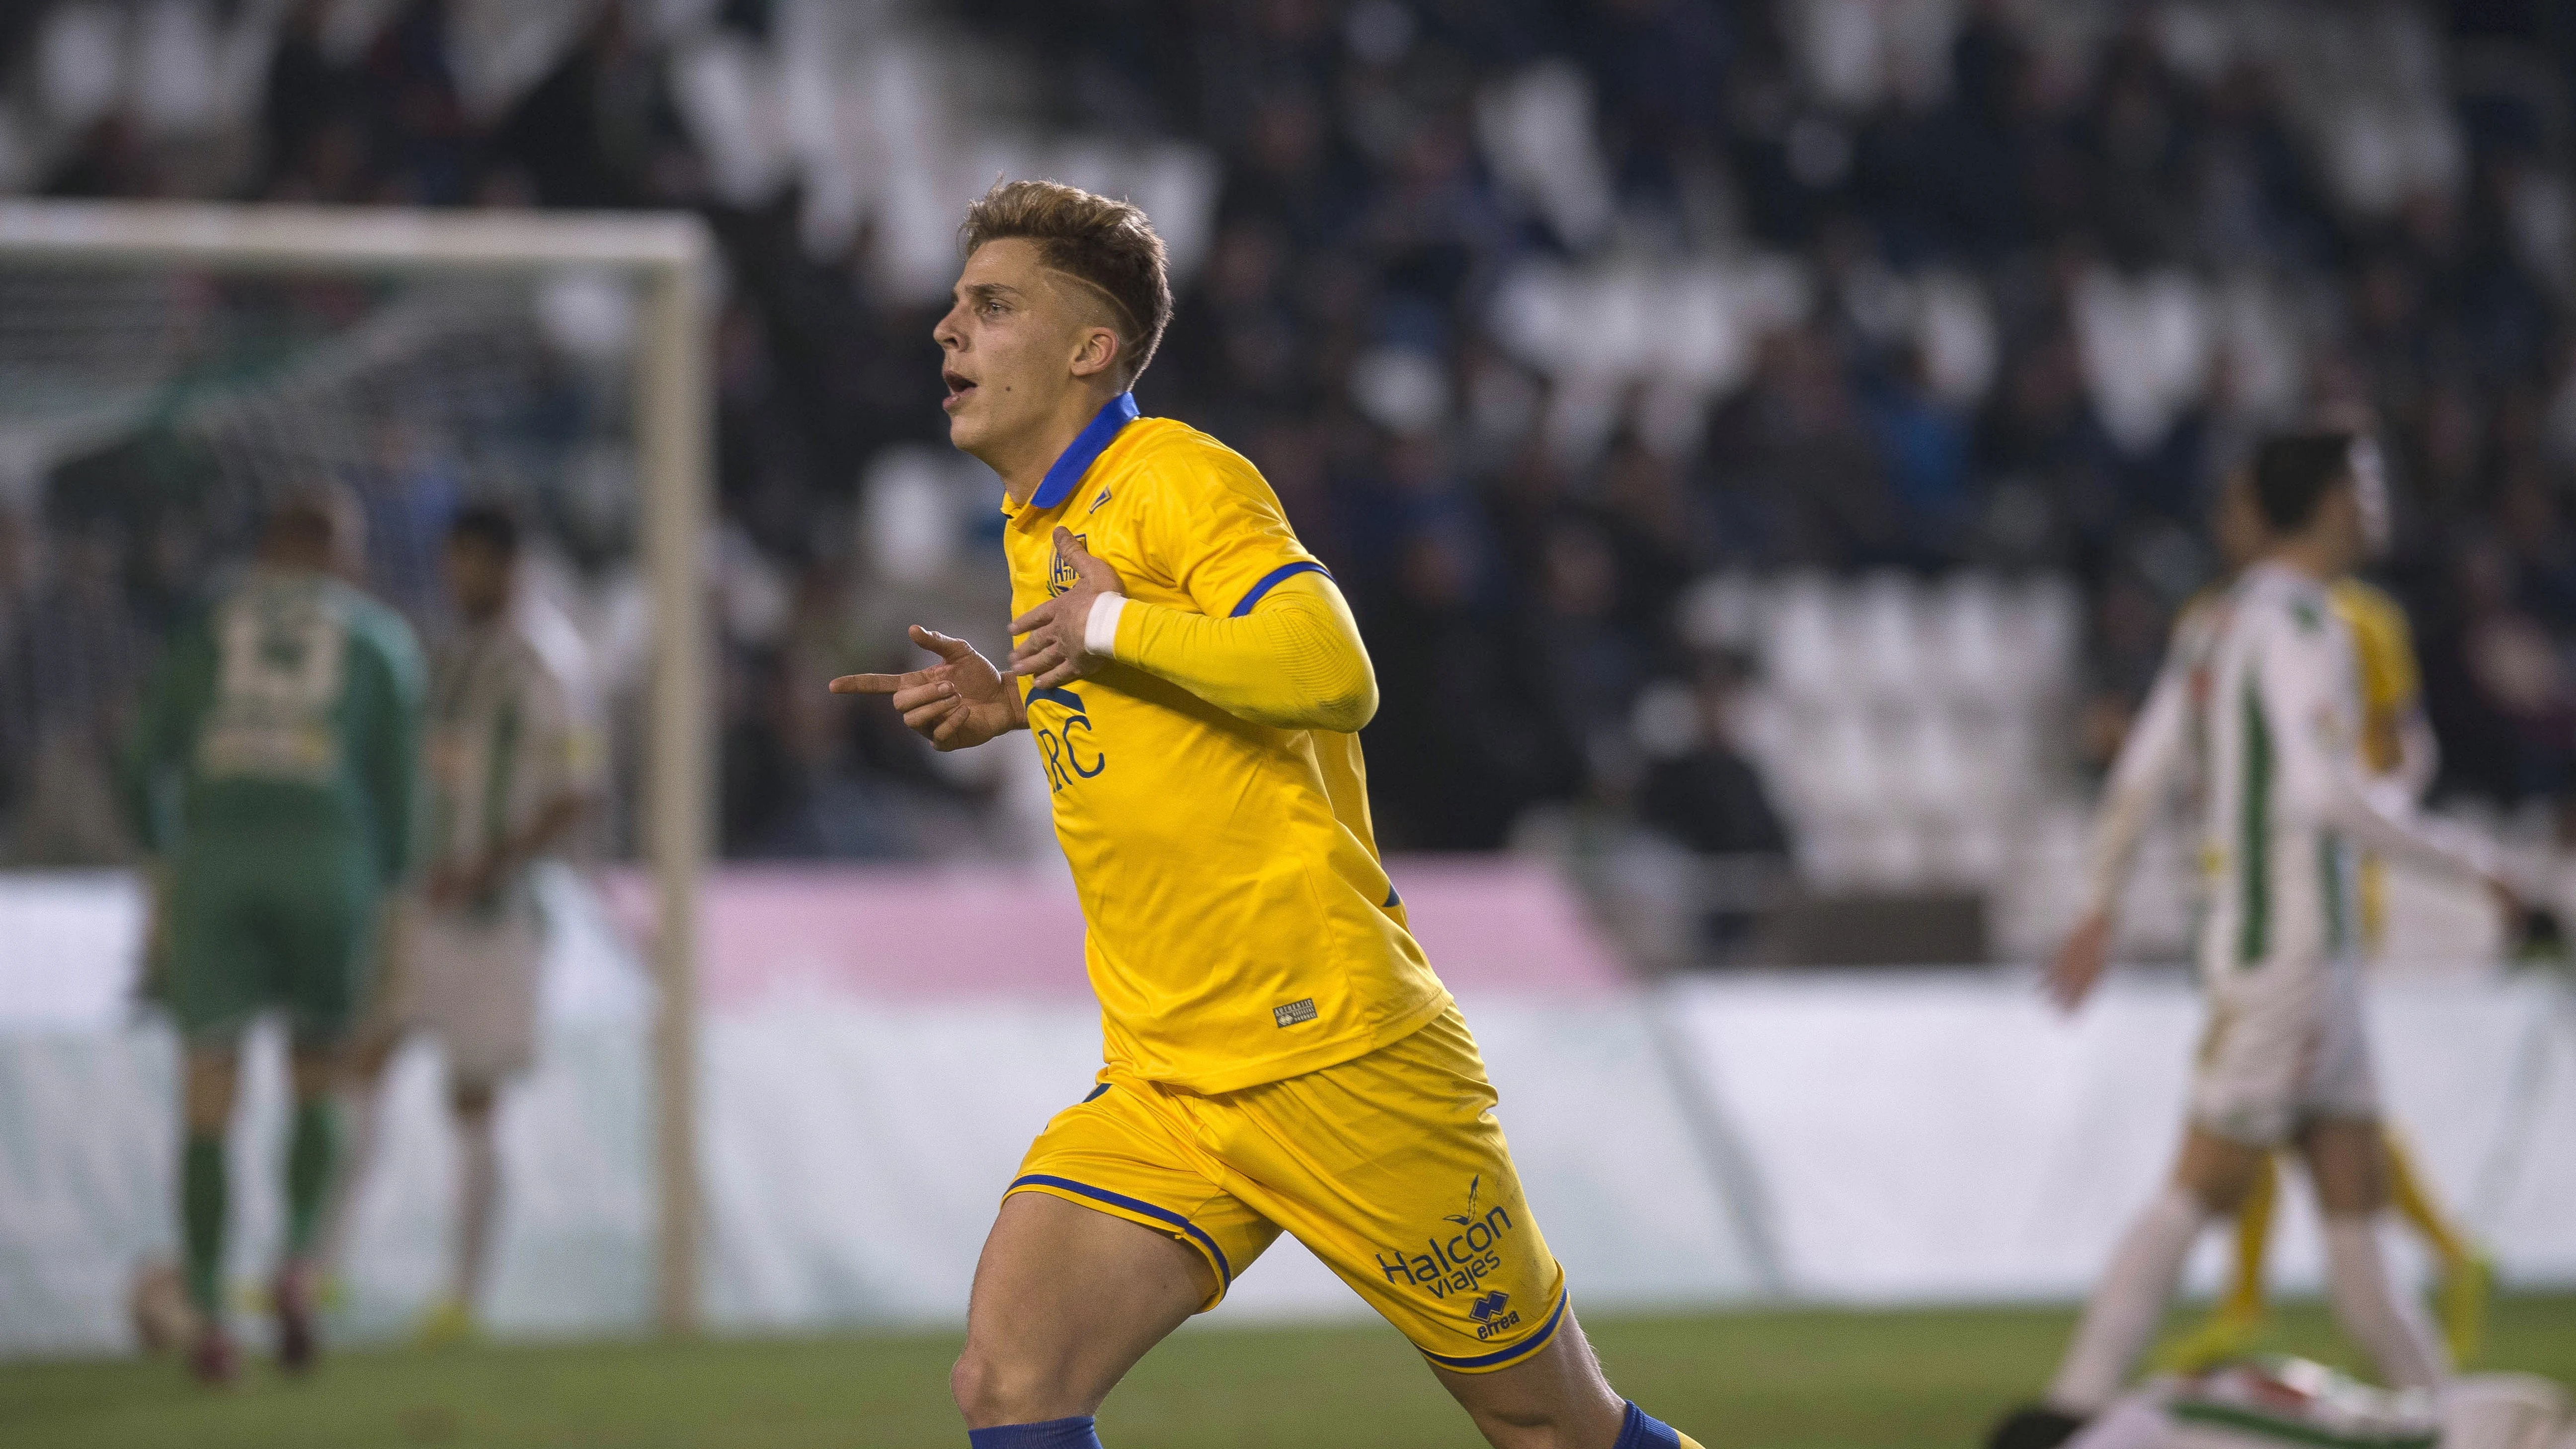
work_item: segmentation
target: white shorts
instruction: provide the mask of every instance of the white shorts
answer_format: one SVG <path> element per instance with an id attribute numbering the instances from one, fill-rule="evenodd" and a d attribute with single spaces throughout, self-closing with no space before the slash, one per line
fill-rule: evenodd
<path id="1" fill-rule="evenodd" d="M 2277 1146 L 2317 1120 L 2372 1120 L 2380 1116 L 2380 1099 L 2365 1030 L 2360 969 L 2349 961 L 2323 964 L 2277 960 L 2249 968 L 2210 993 L 2207 1023 L 2198 1052 L 2191 1090 L 2190 1115 L 2194 1124 L 2220 1137 L 2253 1146 Z"/>
<path id="2" fill-rule="evenodd" d="M 391 975 L 379 1019 L 395 1036 L 419 1032 L 435 1036 L 445 1052 L 452 1081 L 487 1086 L 531 1067 L 535 1056 L 538 975 L 544 947 L 542 927 L 527 911 L 510 912 L 488 922 L 428 907 L 416 900 L 406 900 L 400 960 Z"/>

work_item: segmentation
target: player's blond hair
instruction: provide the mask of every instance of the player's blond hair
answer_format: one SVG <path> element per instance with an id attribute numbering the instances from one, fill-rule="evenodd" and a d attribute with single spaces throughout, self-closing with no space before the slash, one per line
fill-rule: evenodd
<path id="1" fill-rule="evenodd" d="M 1005 180 L 969 206 L 960 231 L 961 248 L 968 256 L 987 242 L 1021 237 L 1037 244 L 1042 265 L 1073 279 L 1105 300 L 1119 339 L 1122 381 L 1130 385 L 1151 361 L 1174 309 L 1165 247 L 1143 211 L 1128 201 L 1111 199 L 1050 180 Z"/>

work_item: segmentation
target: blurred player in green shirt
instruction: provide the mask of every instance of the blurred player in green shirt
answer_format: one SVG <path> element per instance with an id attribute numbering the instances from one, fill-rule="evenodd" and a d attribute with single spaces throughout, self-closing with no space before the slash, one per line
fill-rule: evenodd
<path id="1" fill-rule="evenodd" d="M 209 1382 L 230 1379 L 238 1360 L 222 1322 L 218 1292 L 228 1198 L 224 1135 L 235 1102 L 241 1034 L 260 1013 L 280 1011 L 290 1027 L 294 1118 L 286 1166 L 289 1236 L 274 1287 L 280 1364 L 299 1370 L 315 1355 L 313 1239 L 338 1140 L 331 1090 L 339 1052 L 374 958 L 381 902 L 409 866 L 423 673 L 413 633 L 400 615 L 337 578 L 360 553 L 360 516 L 346 495 L 314 492 L 289 498 L 265 522 L 253 568 L 201 617 L 179 631 L 149 682 L 121 770 L 121 795 L 154 886 L 153 972 L 184 1043 L 184 1142 L 180 1172 L 187 1290 L 204 1321 L 191 1364 Z"/>

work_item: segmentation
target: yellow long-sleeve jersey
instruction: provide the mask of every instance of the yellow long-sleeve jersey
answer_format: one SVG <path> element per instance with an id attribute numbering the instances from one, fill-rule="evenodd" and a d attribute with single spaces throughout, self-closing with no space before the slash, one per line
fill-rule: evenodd
<path id="1" fill-rule="evenodd" d="M 1074 575 L 1051 541 L 1060 525 L 1121 574 L 1129 602 L 1119 618 L 1113 659 L 1082 680 L 1025 694 L 1028 721 L 1053 795 L 1055 822 L 1085 912 L 1087 973 L 1103 1007 L 1104 1054 L 1112 1070 L 1202 1093 L 1227 1092 L 1320 1069 L 1396 1042 L 1439 1016 L 1450 998 L 1407 929 L 1403 908 L 1375 852 L 1357 729 L 1374 709 L 1375 686 L 1347 613 L 1252 464 L 1206 435 L 1171 420 L 1141 418 L 1124 394 L 1090 424 L 1025 503 L 1003 503 L 1015 613 L 1071 587 Z"/>
<path id="2" fill-rule="evenodd" d="M 2376 776 L 2392 776 L 2406 766 L 2405 731 L 2421 705 L 2421 675 L 2404 606 L 2380 588 L 2356 577 L 2346 577 L 2329 586 L 2330 605 L 2351 630 L 2363 706 L 2359 744 L 2364 764 Z M 2385 863 L 2374 853 L 2364 853 L 2358 864 L 2356 887 L 2360 941 L 2367 952 L 2377 954 L 2387 934 L 2388 893 Z"/>
<path id="3" fill-rule="evenodd" d="M 1118 615 L 1114 656 L 1173 682 L 1238 717 L 1284 729 L 1318 729 L 1347 735 L 1355 732 L 1373 717 L 1378 697 L 1373 671 L 1354 619 L 1337 587 L 1320 571 L 1292 574 L 1272 586 L 1249 614 L 1221 619 L 1130 600 Z"/>
<path id="4" fill-rule="evenodd" d="M 2333 608 L 2352 630 L 2364 707 L 2362 746 L 2365 764 L 2377 776 L 2397 770 L 2404 763 L 2403 728 L 2420 703 L 2420 672 L 2404 607 L 2382 589 L 2358 578 L 2345 577 L 2328 588 Z"/>

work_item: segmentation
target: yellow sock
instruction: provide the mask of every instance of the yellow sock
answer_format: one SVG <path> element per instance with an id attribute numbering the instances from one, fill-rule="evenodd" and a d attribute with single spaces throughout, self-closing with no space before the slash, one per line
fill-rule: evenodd
<path id="1" fill-rule="evenodd" d="M 2399 1133 L 2392 1126 L 2384 1131 L 2393 1204 L 2434 1250 L 2447 1268 L 2456 1269 L 2474 1260 L 2477 1252 L 2467 1238 L 2439 1207 Z"/>
<path id="2" fill-rule="evenodd" d="M 2392 1202 L 2437 1254 L 2441 1265 L 2436 1295 L 2445 1341 L 2455 1367 L 2474 1362 L 2481 1352 L 2488 1296 L 2491 1288 L 2491 1269 L 2475 1244 L 2439 1207 L 2428 1183 L 2400 1135 L 2392 1127 L 2384 1132 Z"/>
<path id="3" fill-rule="evenodd" d="M 2262 1161 L 2237 1216 L 2233 1280 L 2220 1308 L 2220 1316 L 2243 1324 L 2261 1319 L 2266 1309 L 2265 1270 L 2278 1193 L 2279 1172 L 2275 1158 L 2267 1154 Z"/>

